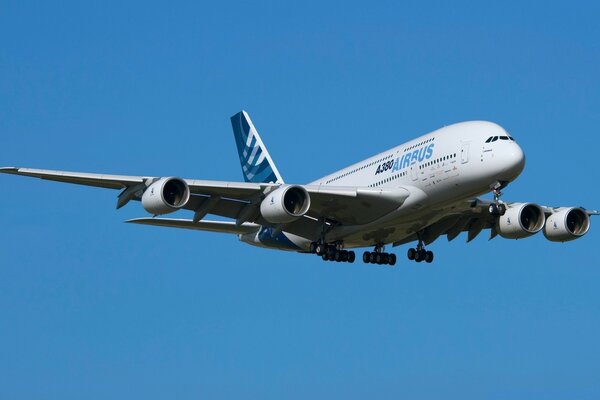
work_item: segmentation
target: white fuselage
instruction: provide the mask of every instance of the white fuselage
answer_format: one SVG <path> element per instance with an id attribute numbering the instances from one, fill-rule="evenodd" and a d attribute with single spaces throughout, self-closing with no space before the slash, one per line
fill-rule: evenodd
<path id="1" fill-rule="evenodd" d="M 482 121 L 469 121 L 444 127 L 328 175 L 309 184 L 348 187 L 393 188 L 403 188 L 410 191 L 409 199 L 396 210 L 367 225 L 342 226 L 336 227 L 327 233 L 327 241 L 343 240 L 345 248 L 370 246 L 377 242 L 390 243 L 399 241 L 413 234 L 424 226 L 435 222 L 467 205 L 468 201 L 477 196 L 490 192 L 492 186 L 498 182 L 505 184 L 514 180 L 522 172 L 525 162 L 524 152 L 502 127 L 494 123 Z M 307 248 L 309 240 L 285 233 L 296 246 Z"/>

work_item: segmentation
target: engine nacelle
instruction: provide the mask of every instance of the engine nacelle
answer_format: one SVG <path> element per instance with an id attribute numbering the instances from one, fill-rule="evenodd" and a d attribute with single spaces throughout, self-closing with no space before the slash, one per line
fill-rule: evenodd
<path id="1" fill-rule="evenodd" d="M 574 240 L 586 234 L 590 227 L 590 219 L 588 213 L 580 208 L 571 207 L 567 208 L 561 208 L 547 218 L 544 233 L 545 237 L 549 240 L 555 242 L 564 242 Z"/>
<path id="2" fill-rule="evenodd" d="M 532 235 L 538 232 L 544 227 L 545 219 L 545 215 L 541 207 L 532 203 L 516 203 L 509 206 L 504 214 L 498 218 L 496 229 L 500 236 L 509 239 L 521 239 Z"/>
<path id="3" fill-rule="evenodd" d="M 269 222 L 277 224 L 282 223 L 289 223 L 303 216 L 308 210 L 310 206 L 310 197 L 307 191 L 302 186 L 289 185 L 285 185 L 269 193 L 261 203 L 260 208 L 262 217 Z"/>
<path id="4" fill-rule="evenodd" d="M 143 193 L 141 201 L 143 206 L 146 211 L 154 215 L 160 215 L 173 212 L 185 206 L 190 197 L 190 191 L 186 182 L 179 178 L 171 177 L 169 178 L 162 178 L 150 185 Z"/>

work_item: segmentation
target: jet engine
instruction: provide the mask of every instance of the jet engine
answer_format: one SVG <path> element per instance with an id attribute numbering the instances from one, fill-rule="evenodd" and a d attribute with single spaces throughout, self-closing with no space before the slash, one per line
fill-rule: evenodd
<path id="1" fill-rule="evenodd" d="M 590 219 L 587 212 L 580 208 L 569 207 L 567 208 L 560 208 L 554 213 L 547 218 L 544 233 L 545 237 L 549 240 L 555 242 L 564 242 L 574 240 L 586 234 L 590 227 Z"/>
<path id="2" fill-rule="evenodd" d="M 154 215 L 160 215 L 173 212 L 185 206 L 190 197 L 190 191 L 186 182 L 179 178 L 171 177 L 169 178 L 162 178 L 151 184 L 144 192 L 141 199 L 142 205 L 146 211 Z"/>
<path id="3" fill-rule="evenodd" d="M 268 194 L 265 199 L 261 202 L 260 209 L 262 217 L 269 222 L 277 224 L 291 222 L 303 216 L 308 210 L 310 206 L 310 197 L 307 191 L 303 187 L 294 185 L 285 185 Z"/>
<path id="4" fill-rule="evenodd" d="M 498 218 L 496 229 L 500 236 L 509 239 L 521 239 L 532 235 L 540 231 L 544 226 L 545 220 L 545 216 L 541 207 L 532 203 L 514 203 L 509 206 L 504 214 Z"/>

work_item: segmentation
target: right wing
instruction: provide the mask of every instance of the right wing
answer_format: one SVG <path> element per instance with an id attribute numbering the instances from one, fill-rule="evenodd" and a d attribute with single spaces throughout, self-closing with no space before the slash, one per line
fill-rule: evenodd
<path id="1" fill-rule="evenodd" d="M 390 189 L 363 187 L 344 187 L 320 185 L 308 185 L 303 186 L 310 195 L 311 206 L 305 216 L 280 228 L 291 233 L 310 238 L 317 238 L 323 229 L 323 221 L 336 225 L 350 225 L 365 224 L 376 220 L 401 206 L 410 195 L 410 191 L 405 188 Z M 270 183 L 235 182 L 185 179 L 192 197 L 183 208 L 196 212 L 192 222 L 197 224 L 207 213 L 234 219 L 238 227 L 248 222 L 264 225 L 273 225 L 260 216 L 260 204 L 267 194 L 280 186 L 276 184 Z M 96 187 L 122 190 L 117 200 L 117 208 L 121 208 L 131 200 L 140 200 L 144 191 L 160 177 L 113 175 L 36 169 L 9 167 L 0 168 L 0 173 L 4 173 L 38 178 L 48 180 Z M 145 220 L 131 222 L 166 226 L 166 222 L 149 223 Z"/>

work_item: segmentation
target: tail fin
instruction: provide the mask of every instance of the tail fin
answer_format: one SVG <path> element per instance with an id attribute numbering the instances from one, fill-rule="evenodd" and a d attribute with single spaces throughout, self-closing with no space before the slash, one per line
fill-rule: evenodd
<path id="1" fill-rule="evenodd" d="M 248 115 L 244 110 L 231 117 L 231 121 L 243 173 L 246 182 L 261 183 L 284 183 L 282 178 L 278 171 L 260 137 Z"/>

